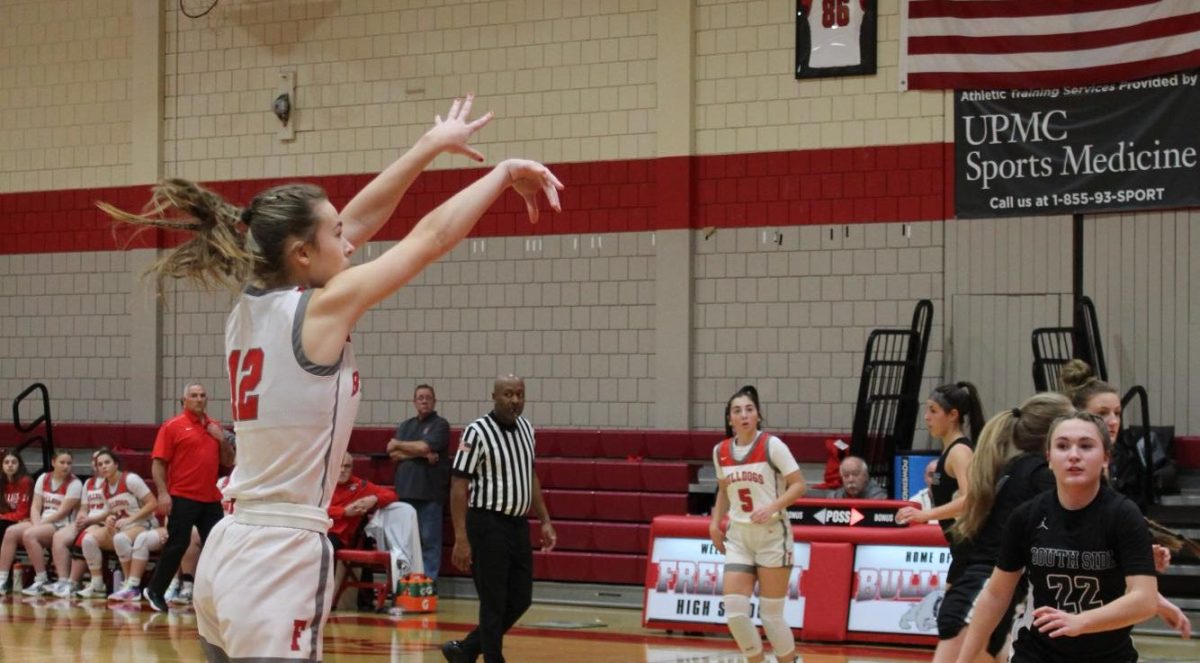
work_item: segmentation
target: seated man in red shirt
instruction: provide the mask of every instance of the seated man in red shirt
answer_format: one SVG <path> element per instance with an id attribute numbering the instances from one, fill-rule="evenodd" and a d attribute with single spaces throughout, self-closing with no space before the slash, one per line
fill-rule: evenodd
<path id="1" fill-rule="evenodd" d="M 327 512 L 333 521 L 327 536 L 336 551 L 355 543 L 355 536 L 364 517 L 374 509 L 382 508 L 397 501 L 397 496 L 392 489 L 380 486 L 352 475 L 353 465 L 353 457 L 348 452 L 342 460 L 340 475 Z"/>

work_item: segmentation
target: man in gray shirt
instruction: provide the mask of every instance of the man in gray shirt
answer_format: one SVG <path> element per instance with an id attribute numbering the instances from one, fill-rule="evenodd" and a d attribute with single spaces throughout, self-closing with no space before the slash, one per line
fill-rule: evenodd
<path id="1" fill-rule="evenodd" d="M 869 477 L 867 465 L 863 459 L 856 456 L 849 456 L 841 462 L 839 470 L 843 483 L 842 487 L 833 492 L 829 497 L 833 498 L 880 499 L 888 499 L 887 492 Z"/>
<path id="2" fill-rule="evenodd" d="M 448 453 L 449 437 L 449 423 L 435 411 L 436 399 L 433 387 L 422 383 L 414 391 L 413 403 L 416 410 L 415 416 L 400 423 L 387 447 L 388 456 L 397 462 L 394 485 L 399 500 L 412 505 L 417 513 L 425 575 L 436 580 L 439 571 L 442 551 L 444 506 L 448 497 L 451 458 Z"/>

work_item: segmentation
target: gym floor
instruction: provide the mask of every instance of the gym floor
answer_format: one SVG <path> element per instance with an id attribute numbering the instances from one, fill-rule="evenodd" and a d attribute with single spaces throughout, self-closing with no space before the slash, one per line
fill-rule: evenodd
<path id="1" fill-rule="evenodd" d="M 0 660 L 65 663 L 86 660 L 90 663 L 203 663 L 191 610 L 157 614 L 145 604 L 120 604 L 7 596 L 0 600 Z M 625 663 L 733 663 L 740 660 L 727 636 L 698 637 L 673 635 L 641 628 L 639 610 L 535 604 L 505 639 L 506 658 L 513 663 L 575 661 Z M 325 631 L 325 662 L 334 663 L 353 661 L 400 663 L 441 663 L 440 642 L 463 637 L 474 623 L 477 604 L 471 600 L 443 599 L 436 614 L 395 616 L 335 611 Z M 867 663 L 930 660 L 931 649 L 803 644 L 801 650 L 804 663 Z M 1197 644 L 1167 637 L 1137 636 L 1136 641 L 1142 661 L 1197 661 Z"/>

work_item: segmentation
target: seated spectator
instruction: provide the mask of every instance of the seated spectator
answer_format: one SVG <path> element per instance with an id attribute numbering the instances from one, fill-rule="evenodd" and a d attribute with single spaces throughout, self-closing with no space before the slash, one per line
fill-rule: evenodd
<path id="1" fill-rule="evenodd" d="M 924 472 L 925 487 L 908 498 L 908 501 L 918 504 L 921 510 L 928 510 L 932 508 L 932 496 L 930 487 L 937 464 L 937 459 L 929 461 Z M 929 523 L 936 523 L 936 520 L 930 520 Z"/>
<path id="2" fill-rule="evenodd" d="M 79 556 L 83 533 L 92 525 L 103 522 L 109 513 L 104 492 L 105 479 L 99 475 L 97 468 L 97 459 L 107 448 L 94 450 L 91 456 L 92 477 L 84 482 L 82 502 L 73 522 L 55 532 L 52 538 L 51 554 L 59 580 L 48 588 L 50 593 L 59 598 L 72 598 L 81 589 L 80 581 L 87 568 L 84 558 Z M 95 598 L 103 599 L 107 592 L 100 578 Z M 74 547 L 76 555 L 72 556 Z"/>
<path id="3" fill-rule="evenodd" d="M 19 545 L 23 544 L 35 573 L 34 582 L 24 590 L 27 595 L 40 595 L 49 583 L 46 567 L 45 549 L 51 545 L 53 534 L 72 522 L 82 494 L 83 484 L 71 472 L 73 458 L 70 452 L 58 451 L 52 459 L 52 470 L 44 473 L 35 481 L 30 510 L 30 520 L 7 527 L 0 550 L 0 591 L 7 587 L 10 580 L 10 571 Z"/>
<path id="4" fill-rule="evenodd" d="M 4 452 L 0 477 L 0 539 L 10 526 L 29 520 L 32 501 L 33 482 L 20 456 L 12 452 Z"/>
<path id="5" fill-rule="evenodd" d="M 841 462 L 839 469 L 842 481 L 842 487 L 833 492 L 829 497 L 836 498 L 869 499 L 888 499 L 887 492 L 869 477 L 867 465 L 862 458 L 855 456 L 849 456 Z"/>
<path id="6" fill-rule="evenodd" d="M 327 535 L 336 551 L 355 543 L 354 538 L 364 517 L 374 509 L 384 507 L 398 500 L 394 491 L 353 476 L 353 457 L 348 452 L 343 459 L 338 482 L 327 511 L 333 522 Z"/>
<path id="7" fill-rule="evenodd" d="M 141 574 L 132 572 L 131 567 L 133 543 L 141 533 L 156 526 L 153 514 L 157 506 L 156 497 L 144 480 L 135 474 L 123 470 L 119 457 L 106 448 L 96 455 L 95 464 L 105 504 L 106 514 L 103 520 L 88 527 L 78 539 L 93 582 L 76 594 L 82 598 L 96 598 L 103 593 L 103 551 L 116 552 L 125 580 L 122 587 L 109 596 L 109 600 L 128 601 L 140 601 Z"/>

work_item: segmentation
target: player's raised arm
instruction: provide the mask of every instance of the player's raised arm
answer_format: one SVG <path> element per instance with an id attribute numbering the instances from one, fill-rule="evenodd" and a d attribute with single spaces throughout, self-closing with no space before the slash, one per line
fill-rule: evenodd
<path id="1" fill-rule="evenodd" d="M 375 260 L 343 271 L 330 278 L 323 288 L 313 293 L 303 331 L 304 347 L 315 360 L 336 355 L 340 350 L 341 342 L 357 320 L 368 308 L 400 288 L 428 265 L 446 253 L 465 237 L 501 193 L 511 187 L 525 199 L 531 221 L 537 222 L 539 193 L 546 197 L 552 210 L 561 210 L 558 192 L 564 186 L 545 165 L 528 160 L 510 159 L 500 163 L 487 174 L 427 214 L 403 240 Z M 337 351 L 323 351 L 322 345 L 337 345 Z"/>
<path id="2" fill-rule="evenodd" d="M 410 149 L 374 178 L 339 213 L 344 226 L 345 239 L 355 249 L 368 242 L 391 217 L 403 196 L 420 173 L 441 153 L 461 154 L 477 161 L 483 161 L 483 155 L 468 145 L 468 141 L 481 129 L 489 123 L 494 115 L 490 112 L 472 121 L 469 118 L 475 94 L 468 94 L 465 99 L 455 99 L 444 120 L 440 115 L 435 117 L 435 124 Z"/>

